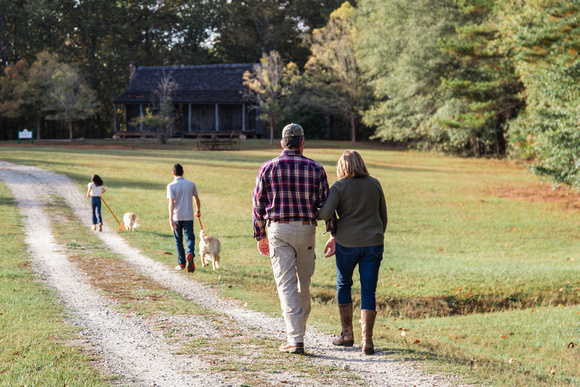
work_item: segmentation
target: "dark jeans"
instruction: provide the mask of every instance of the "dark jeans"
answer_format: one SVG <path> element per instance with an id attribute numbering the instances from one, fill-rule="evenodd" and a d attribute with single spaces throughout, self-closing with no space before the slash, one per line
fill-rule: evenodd
<path id="1" fill-rule="evenodd" d="M 188 221 L 176 221 L 174 222 L 176 226 L 174 234 L 178 257 L 178 264 L 182 265 L 186 265 L 186 253 L 191 253 L 193 258 L 195 255 L 194 251 L 195 243 L 195 238 L 194 233 L 193 220 Z M 183 239 L 185 233 L 186 251 L 184 250 Z"/>
<path id="2" fill-rule="evenodd" d="M 102 223 L 101 208 L 101 197 L 91 197 L 92 216 L 92 220 L 93 224 L 95 224 Z"/>
<path id="3" fill-rule="evenodd" d="M 375 296 L 378 279 L 379 268 L 383 257 L 384 245 L 363 247 L 345 247 L 336 243 L 337 290 L 339 304 L 347 304 L 352 303 L 351 289 L 353 284 L 352 276 L 355 268 L 358 263 L 359 268 L 361 287 L 361 309 L 376 310 L 376 300 Z"/>

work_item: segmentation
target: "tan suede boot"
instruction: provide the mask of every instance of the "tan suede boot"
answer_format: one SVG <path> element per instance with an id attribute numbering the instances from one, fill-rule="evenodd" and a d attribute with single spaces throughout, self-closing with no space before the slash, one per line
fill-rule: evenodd
<path id="1" fill-rule="evenodd" d="M 370 355 L 374 354 L 374 346 L 372 338 L 373 334 L 373 330 L 377 312 L 372 310 L 364 309 L 361 312 L 361 318 L 362 338 L 361 349 L 366 355 Z"/>
<path id="2" fill-rule="evenodd" d="M 354 342 L 353 328 L 352 324 L 353 314 L 353 307 L 352 303 L 347 304 L 338 304 L 342 329 L 341 336 L 331 342 L 335 345 L 349 347 L 353 346 Z"/>

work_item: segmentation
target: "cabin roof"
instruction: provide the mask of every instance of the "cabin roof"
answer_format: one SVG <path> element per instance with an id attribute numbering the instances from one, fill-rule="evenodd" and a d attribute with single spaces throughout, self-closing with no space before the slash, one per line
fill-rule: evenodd
<path id="1" fill-rule="evenodd" d="M 123 104 L 129 104 L 150 103 L 154 101 L 154 90 L 157 90 L 159 82 L 165 75 L 171 77 L 178 85 L 172 96 L 174 103 L 213 104 L 218 103 L 227 104 L 242 103 L 246 101 L 242 92 L 248 88 L 243 85 L 243 75 L 245 71 L 252 71 L 254 64 L 218 64 L 216 65 L 182 66 L 148 66 L 138 67 L 125 92 L 113 100 L 114 103 Z"/>

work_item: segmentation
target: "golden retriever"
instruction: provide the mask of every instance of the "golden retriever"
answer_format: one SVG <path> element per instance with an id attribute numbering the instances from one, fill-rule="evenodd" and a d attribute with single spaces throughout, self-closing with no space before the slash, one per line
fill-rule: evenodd
<path id="1" fill-rule="evenodd" d="M 121 228 L 124 226 L 127 230 L 134 231 L 139 225 L 139 220 L 134 213 L 130 212 L 128 212 L 124 214 L 123 221 Z"/>
<path id="2" fill-rule="evenodd" d="M 203 267 L 208 266 L 210 260 L 212 263 L 213 270 L 219 267 L 220 254 L 221 246 L 220 242 L 217 238 L 213 236 L 209 236 L 205 234 L 204 230 L 201 230 L 199 235 L 200 237 L 199 247 L 200 255 L 201 262 Z"/>

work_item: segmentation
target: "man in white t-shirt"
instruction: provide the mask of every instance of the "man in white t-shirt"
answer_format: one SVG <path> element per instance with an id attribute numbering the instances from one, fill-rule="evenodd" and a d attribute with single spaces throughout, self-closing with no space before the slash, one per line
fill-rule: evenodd
<path id="1" fill-rule="evenodd" d="M 193 224 L 194 216 L 200 218 L 200 202 L 195 184 L 191 181 L 187 180 L 183 178 L 183 167 L 179 164 L 173 166 L 173 172 L 174 181 L 167 185 L 167 197 L 169 201 L 169 221 L 172 232 L 174 234 L 178 257 L 178 264 L 174 269 L 179 270 L 186 269 L 186 261 L 188 272 L 195 272 L 195 265 L 193 261 L 194 256 L 195 238 L 193 228 Z M 183 240 L 184 233 L 185 235 L 186 249 L 184 249 Z M 193 202 L 195 205 L 196 213 L 193 212 Z"/>

